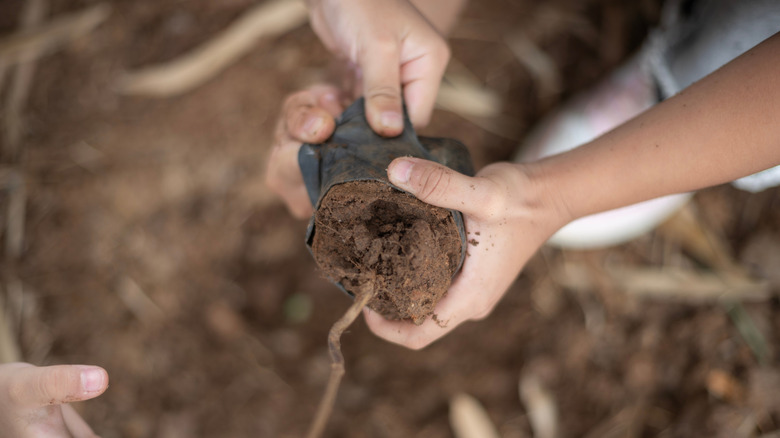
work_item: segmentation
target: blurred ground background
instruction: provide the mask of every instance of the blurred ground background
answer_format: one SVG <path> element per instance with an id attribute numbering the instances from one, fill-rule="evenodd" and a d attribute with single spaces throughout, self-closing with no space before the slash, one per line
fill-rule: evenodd
<path id="1" fill-rule="evenodd" d="M 209 40 L 256 3 L 248 0 L 115 0 L 104 24 L 37 61 L 22 108 L 21 155 L 3 158 L 2 226 L 5 249 L 2 284 L 6 318 L 24 360 L 37 364 L 90 363 L 107 368 L 112 385 L 101 398 L 76 406 L 100 436 L 111 437 L 296 437 L 305 433 L 330 371 L 325 342 L 327 330 L 349 304 L 345 296 L 321 278 L 303 244 L 306 222 L 293 220 L 262 182 L 278 110 L 286 94 L 333 76 L 332 61 L 306 24 L 256 44 L 250 52 L 204 85 L 178 97 L 159 99 L 120 96 L 113 87 L 121 73 L 173 59 Z M 545 248 L 530 264 L 489 319 L 465 325 L 424 351 L 408 351 L 375 338 L 360 321 L 342 338 L 347 370 L 327 437 L 450 437 L 449 399 L 465 392 L 479 400 L 503 438 L 545 436 L 539 427 L 556 427 L 560 437 L 759 437 L 780 430 L 780 302 L 780 191 L 773 189 L 753 196 L 723 185 L 697 194 L 691 207 L 662 230 L 609 250 L 571 253 Z M 478 167 L 510 156 L 534 122 L 561 101 L 592 84 L 632 54 L 659 16 L 659 1 L 472 1 L 451 39 L 454 61 L 451 73 L 468 78 L 501 97 L 499 116 L 466 119 L 452 112 L 438 110 L 425 134 L 458 138 L 470 147 Z M 11 0 L 0 3 L 0 39 L 18 31 L 25 1 Z M 92 1 L 48 0 L 45 21 L 85 8 Z M 528 414 L 536 408 L 553 405 L 559 413 L 550 424 L 538 426 Z M 7 72 L 2 96 L 6 121 L 13 84 Z M 9 175 L 24 177 L 25 197 Z M 517 394 L 520 381 L 539 390 Z M 20 201 L 24 228 L 18 227 Z M 736 301 L 717 300 L 726 293 Z"/>

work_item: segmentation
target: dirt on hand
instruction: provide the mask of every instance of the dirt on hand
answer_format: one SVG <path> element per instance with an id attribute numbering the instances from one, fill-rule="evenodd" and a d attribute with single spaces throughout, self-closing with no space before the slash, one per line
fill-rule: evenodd
<path id="1" fill-rule="evenodd" d="M 355 181 L 334 186 L 324 197 L 315 215 L 315 232 L 312 248 L 316 262 L 331 280 L 341 283 L 346 290 L 356 295 L 367 282 L 374 282 L 377 294 L 368 304 L 369 308 L 392 320 L 409 319 L 416 324 L 420 324 L 433 313 L 435 306 L 446 293 L 460 261 L 461 240 L 450 211 L 427 204 L 408 194 L 377 181 Z"/>

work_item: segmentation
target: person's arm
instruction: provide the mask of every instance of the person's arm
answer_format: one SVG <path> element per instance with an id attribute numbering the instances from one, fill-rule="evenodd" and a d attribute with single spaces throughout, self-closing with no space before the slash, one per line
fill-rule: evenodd
<path id="1" fill-rule="evenodd" d="M 575 218 L 674 193 L 686 192 L 730 181 L 780 164 L 780 34 L 776 34 L 705 78 L 612 131 L 574 150 L 540 161 L 536 166 L 537 176 L 556 193 L 560 194 L 562 202 Z"/>
<path id="2" fill-rule="evenodd" d="M 729 181 L 780 164 L 780 35 L 776 35 L 684 91 L 587 145 L 534 163 L 498 163 L 485 167 L 472 179 L 433 162 L 405 157 L 394 160 L 388 168 L 388 177 L 392 183 L 430 204 L 462 211 L 467 231 L 478 237 L 479 245 L 469 249 L 470 253 L 444 299 L 436 306 L 437 321 L 446 321 L 445 328 L 430 320 L 421 325 L 386 320 L 374 312 L 366 311 L 366 321 L 373 332 L 384 339 L 412 348 L 421 348 L 446 334 L 462 322 L 479 319 L 490 313 L 527 261 L 552 234 L 565 224 L 580 217 L 673 193 L 689 191 Z"/>

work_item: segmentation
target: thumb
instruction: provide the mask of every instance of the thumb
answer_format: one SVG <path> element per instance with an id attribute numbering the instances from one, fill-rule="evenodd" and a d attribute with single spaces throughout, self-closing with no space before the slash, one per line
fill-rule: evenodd
<path id="1" fill-rule="evenodd" d="M 400 188 L 409 192 L 422 201 L 440 207 L 458 210 L 467 214 L 480 215 L 493 197 L 491 196 L 492 190 L 488 185 L 492 183 L 484 178 L 475 178 L 466 176 L 438 163 L 418 158 L 402 157 L 394 160 L 388 167 L 388 177 L 391 182 Z"/>
<path id="2" fill-rule="evenodd" d="M 19 369 L 12 383 L 10 391 L 13 400 L 21 406 L 35 407 L 81 401 L 93 398 L 103 393 L 108 385 L 108 374 L 103 368 L 83 365 L 58 365 L 46 367 L 27 367 Z"/>
<path id="3" fill-rule="evenodd" d="M 382 44 L 366 49 L 362 52 L 358 60 L 363 76 L 363 92 L 365 99 L 366 118 L 374 131 L 380 135 L 387 137 L 393 137 L 401 134 L 403 130 L 403 121 L 401 91 L 399 57 L 399 49 L 396 44 Z"/>

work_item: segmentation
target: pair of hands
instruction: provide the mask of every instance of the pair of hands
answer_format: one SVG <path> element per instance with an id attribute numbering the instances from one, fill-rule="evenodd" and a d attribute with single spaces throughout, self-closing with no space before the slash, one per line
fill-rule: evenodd
<path id="1" fill-rule="evenodd" d="M 364 315 L 369 328 L 381 338 L 414 349 L 422 348 L 446 334 L 465 321 L 482 319 L 489 314 L 533 254 L 567 219 L 545 190 L 532 182 L 533 165 L 499 163 L 485 167 L 474 177 L 466 176 L 433 162 L 411 158 L 398 158 L 389 165 L 388 176 L 392 183 L 431 205 L 458 210 L 463 213 L 466 230 L 479 241 L 478 246 L 469 248 L 469 254 L 444 299 L 439 302 L 435 310 L 439 324 L 429 317 L 420 327 L 406 322 L 389 321 L 366 309 Z M 424 126 L 430 118 L 439 84 L 449 58 L 446 42 L 425 17 L 407 0 L 367 2 L 360 0 L 310 0 L 311 25 L 327 47 L 357 65 L 369 123 L 377 134 L 390 137 L 400 134 L 403 129 L 401 92 L 413 123 L 417 127 Z M 301 143 L 322 143 L 330 137 L 335 127 L 335 120 L 344 110 L 344 97 L 338 88 L 327 85 L 317 85 L 286 98 L 277 126 L 266 177 L 267 185 L 279 195 L 297 218 L 308 218 L 313 211 L 304 186 L 297 159 Z"/>
<path id="2" fill-rule="evenodd" d="M 441 325 L 429 318 L 420 327 L 407 322 L 389 321 L 366 308 L 364 315 L 369 328 L 381 338 L 414 349 L 420 349 L 446 334 L 465 321 L 482 319 L 490 313 L 527 261 L 548 238 L 567 221 L 564 209 L 555 204 L 555 197 L 534 182 L 535 165 L 499 163 L 486 166 L 472 178 L 433 162 L 404 156 L 395 160 L 387 167 L 390 182 L 430 204 L 463 212 L 466 231 L 480 243 L 471 247 L 460 272 L 453 281 L 446 297 L 439 302 L 435 310 Z M 292 213 L 298 218 L 308 218 L 313 212 L 296 159 L 301 143 L 321 143 L 331 135 L 335 126 L 334 120 L 344 109 L 340 103 L 338 90 L 330 86 L 318 85 L 290 96 L 285 103 L 276 130 L 276 138 L 270 157 L 266 180 L 270 188 L 280 195 Z"/>
<path id="3" fill-rule="evenodd" d="M 86 400 L 96 397 L 103 393 L 108 385 L 108 376 L 105 370 L 99 367 L 80 365 L 63 365 L 44 367 L 37 367 L 24 363 L 9 363 L 0 365 L 0 430 L 3 436 L 18 438 L 90 438 L 96 436 L 88 425 L 68 403 Z"/>

